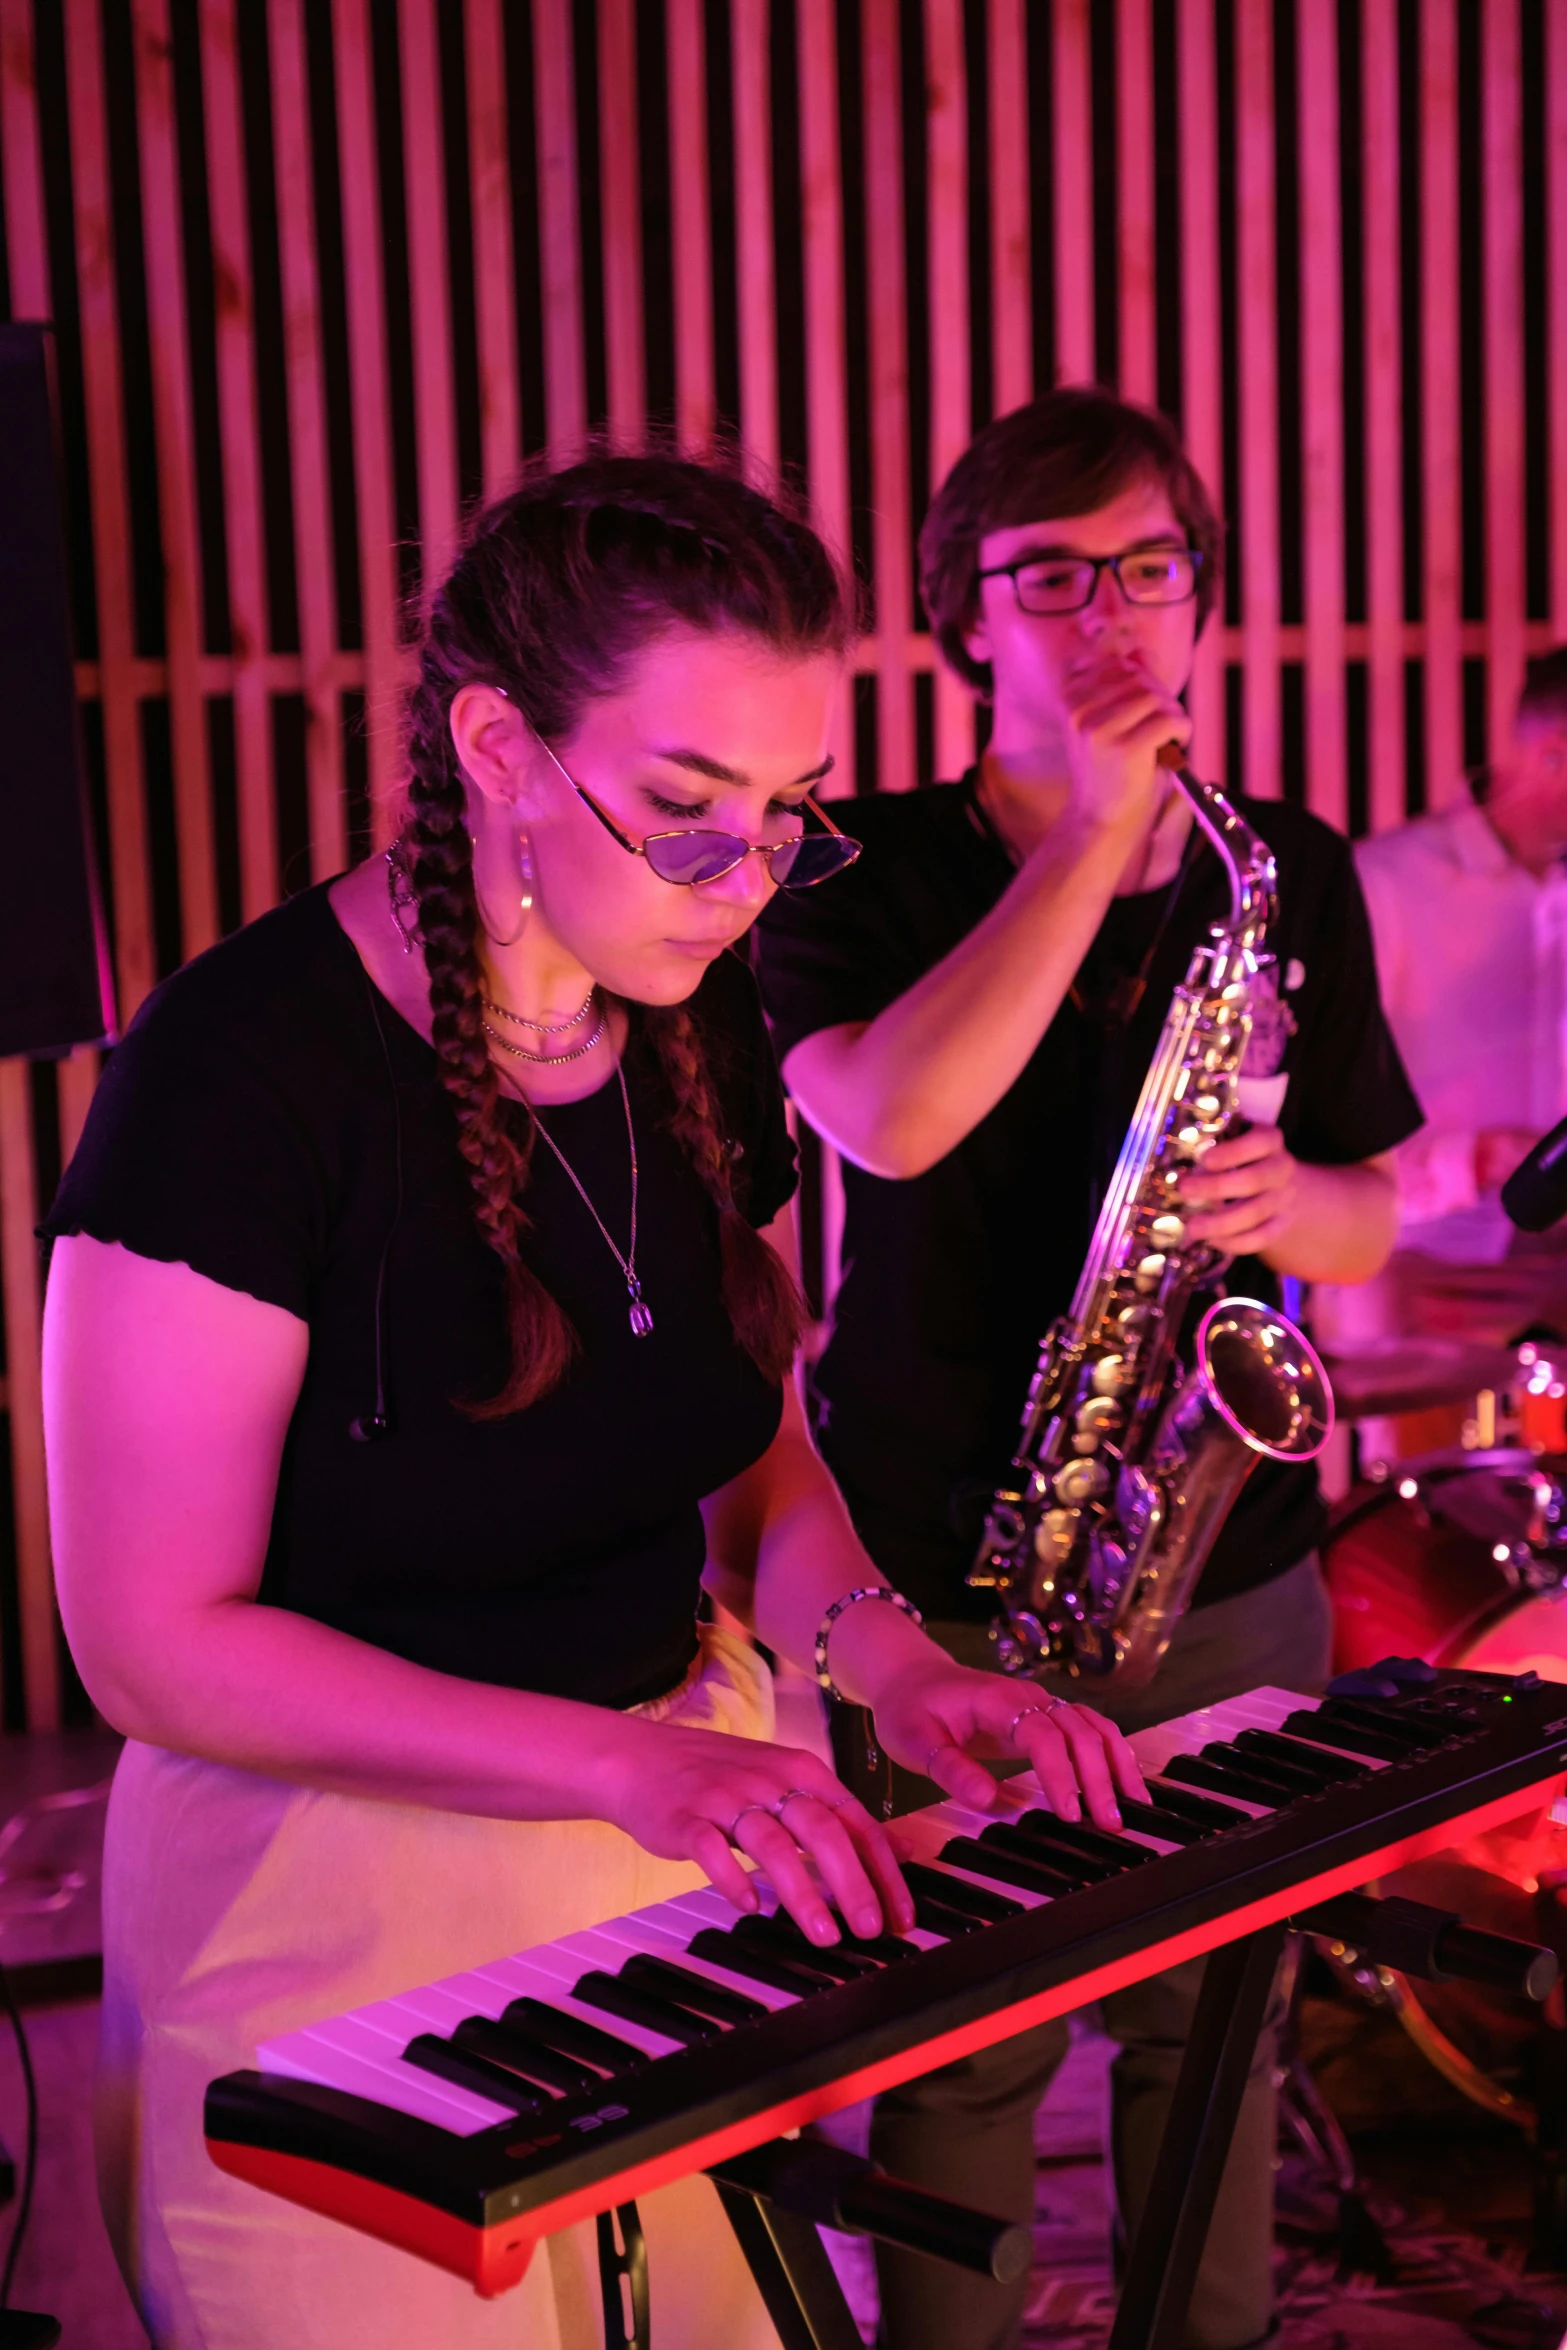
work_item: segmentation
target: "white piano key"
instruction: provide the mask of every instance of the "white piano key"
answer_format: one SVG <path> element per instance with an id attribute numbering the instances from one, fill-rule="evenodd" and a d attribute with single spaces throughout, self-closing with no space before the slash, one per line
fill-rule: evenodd
<path id="1" fill-rule="evenodd" d="M 336 2071 L 336 2059 L 347 2058 L 357 2072 L 361 2068 L 380 2077 L 383 2102 L 400 2103 L 411 2082 L 438 2095 L 451 2112 L 447 2126 L 478 2128 L 516 2119 L 513 2109 L 406 2064 L 401 2056 L 401 2045 L 349 2014 L 315 2025 L 288 2037 L 287 2051 L 300 2067 L 313 2062 L 321 2068 L 315 2076 L 336 2087 L 349 2085 Z"/>
<path id="2" fill-rule="evenodd" d="M 558 1970 L 549 1964 L 554 1945 L 542 1945 L 523 1956 L 499 1961 L 483 1972 L 492 1973 L 505 1993 L 502 2006 L 517 1997 L 531 1996 L 559 2009 L 561 2013 L 628 2043 L 652 2058 L 673 2053 L 682 2045 L 655 2031 L 575 2000 L 569 1988 L 586 1971 L 580 1963 L 567 1958 Z"/>
<path id="3" fill-rule="evenodd" d="M 711 1960 L 691 1954 L 687 1938 L 666 1934 L 641 1924 L 624 1935 L 621 1960 L 635 1952 L 662 1958 L 703 1976 L 719 1986 L 750 1996 L 773 2010 L 797 2004 L 801 1996 L 754 1980 Z M 621 1921 L 618 1928 L 604 1928 L 605 1934 L 619 1934 L 631 1921 Z"/>
<path id="4" fill-rule="evenodd" d="M 462 2138 L 502 2120 L 516 2121 L 516 2115 L 405 2064 L 395 2074 L 389 2066 L 372 2064 L 343 2051 L 324 2049 L 317 2044 L 300 2053 L 293 2045 L 299 2034 L 257 2048 L 259 2070 L 334 2088 L 432 2124 Z"/>

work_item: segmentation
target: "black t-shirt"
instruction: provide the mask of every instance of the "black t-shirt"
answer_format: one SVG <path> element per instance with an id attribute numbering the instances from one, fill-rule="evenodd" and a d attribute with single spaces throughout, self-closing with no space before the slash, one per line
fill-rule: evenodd
<path id="1" fill-rule="evenodd" d="M 844 1272 L 833 1335 L 816 1375 L 821 1441 L 876 1561 L 930 1616 L 980 1621 L 993 1611 L 987 1594 L 965 1588 L 988 1499 L 1012 1455 L 1042 1332 L 1070 1304 L 1101 1200 L 1173 994 L 1206 927 L 1229 909 L 1220 861 L 1195 829 L 1176 894 L 1167 888 L 1114 899 L 1069 998 L 1011 1090 L 956 1148 L 920 1178 L 889 1182 L 845 1164 Z M 959 944 L 1003 895 L 1015 868 L 977 803 L 972 774 L 961 783 L 855 800 L 834 814 L 865 846 L 856 866 L 819 889 L 775 900 L 758 930 L 759 968 L 781 1058 L 816 1030 L 874 1018 Z M 1279 1122 L 1295 1155 L 1319 1164 L 1353 1164 L 1400 1143 L 1422 1120 L 1379 1005 L 1371 939 L 1348 844 L 1325 824 L 1279 802 L 1236 802 L 1278 858 L 1279 920 L 1270 938 L 1289 1021 L 1271 1023 L 1288 1083 Z M 1197 1605 L 1264 1583 L 1302 1558 L 1319 1539 L 1324 1517 L 1314 1468 L 1258 1464 L 1203 1571 Z M 1129 1024 L 1106 1022 L 1105 1001 L 1117 976 L 1138 974 L 1151 947 L 1145 991 Z M 1277 1279 L 1256 1260 L 1237 1260 L 1225 1288 L 1279 1303 Z"/>
<path id="2" fill-rule="evenodd" d="M 434 1051 L 372 987 L 321 886 L 292 901 L 192 963 L 150 997 L 110 1062 L 46 1228 L 51 1235 L 85 1232 L 279 1305 L 309 1323 L 309 1364 L 287 1438 L 260 1596 L 419 1663 L 479 1681 L 624 1706 L 677 1684 L 691 1658 L 705 1538 L 698 1503 L 757 1459 L 778 1430 L 782 1398 L 735 1342 L 723 1306 L 716 1210 L 667 1125 L 672 1103 L 634 1008 L 625 1066 L 640 1165 L 637 1266 L 655 1329 L 633 1337 L 624 1275 L 551 1152 L 535 1144 L 527 1191 L 527 1259 L 570 1316 L 584 1353 L 567 1384 L 525 1413 L 478 1423 L 458 1407 L 496 1392 L 507 1364 L 502 1267 L 482 1238 Z M 690 1005 L 705 1041 L 746 1214 L 760 1227 L 793 1195 L 796 1174 L 777 1071 L 750 971 L 726 954 L 707 971 Z M 630 1158 L 620 1088 L 613 1078 L 589 1098 L 545 1110 L 544 1120 L 619 1245 L 629 1236 Z M 383 1315 L 389 1433 L 376 1443 L 354 1441 L 349 1423 L 375 1409 L 375 1284 L 387 1250 Z"/>

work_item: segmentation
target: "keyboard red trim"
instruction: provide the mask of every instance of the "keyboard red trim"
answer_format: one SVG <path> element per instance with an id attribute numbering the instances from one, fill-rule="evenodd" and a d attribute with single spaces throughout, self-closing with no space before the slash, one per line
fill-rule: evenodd
<path id="1" fill-rule="evenodd" d="M 480 2296 L 491 2298 L 521 2283 L 541 2235 L 530 2213 L 526 2230 L 520 2223 L 479 2229 L 414 2197 L 333 2166 L 277 2151 L 207 2138 L 208 2151 L 216 2167 L 263 2190 L 348 2225 L 416 2255 L 473 2284 Z"/>
<path id="2" fill-rule="evenodd" d="M 259 2149 L 207 2140 L 218 2167 L 270 2191 L 358 2227 L 469 2279 L 488 2298 L 521 2280 L 536 2240 L 834 2112 L 1243 1936 L 1403 1865 L 1555 1799 L 1567 1783 L 1556 1771 L 1548 1778 L 1211 1920 L 1163 1942 L 1153 1943 L 1004 2010 L 997 2010 L 940 2036 L 681 2146 L 491 2229 L 476 2229 L 397 2191 L 322 2164 Z"/>

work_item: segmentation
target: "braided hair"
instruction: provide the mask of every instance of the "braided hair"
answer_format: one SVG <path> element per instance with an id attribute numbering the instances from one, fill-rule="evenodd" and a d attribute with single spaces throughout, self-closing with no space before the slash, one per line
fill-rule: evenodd
<path id="1" fill-rule="evenodd" d="M 526 1409 L 561 1383 L 580 1349 L 565 1313 L 523 1256 L 532 1125 L 522 1135 L 503 1115 L 501 1085 L 484 1036 L 478 918 L 464 784 L 448 723 L 454 695 L 469 682 L 498 684 L 547 744 L 569 741 L 587 702 L 616 690 L 647 643 L 670 626 L 743 632 L 785 655 L 843 651 L 852 629 L 841 581 L 824 547 L 804 523 L 731 472 L 673 457 L 599 455 L 557 472 L 540 469 L 473 519 L 462 552 L 428 610 L 407 717 L 408 790 L 398 850 L 413 892 L 428 976 L 438 1074 L 452 1102 L 479 1230 L 504 1267 L 511 1364 L 498 1394 L 467 1409 L 485 1419 Z M 639 1016 L 674 1103 L 670 1127 L 718 1210 L 723 1299 L 737 1340 L 770 1379 L 785 1376 L 797 1346 L 806 1309 L 784 1265 L 742 1213 L 699 1024 L 684 1006 L 643 1007 Z"/>

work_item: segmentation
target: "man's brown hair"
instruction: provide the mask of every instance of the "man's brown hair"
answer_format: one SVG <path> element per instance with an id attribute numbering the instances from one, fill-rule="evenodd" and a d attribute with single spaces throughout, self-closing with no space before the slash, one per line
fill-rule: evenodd
<path id="1" fill-rule="evenodd" d="M 1196 603 L 1199 630 L 1213 608 L 1222 580 L 1223 525 L 1170 420 L 1098 387 L 1075 386 L 1055 389 L 986 426 L 948 474 L 929 507 L 919 539 L 922 592 L 942 653 L 954 672 L 985 698 L 992 685 L 989 664 L 973 660 L 962 639 L 977 615 L 980 539 L 996 529 L 1090 512 L 1112 501 L 1133 483 L 1147 479 L 1163 489 L 1191 547 L 1201 554 Z"/>

